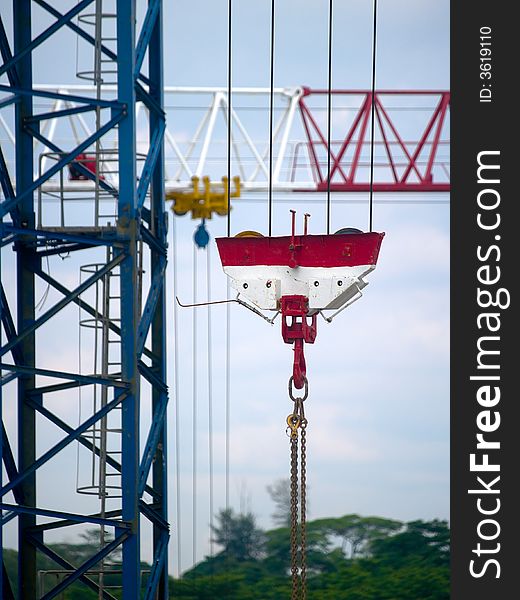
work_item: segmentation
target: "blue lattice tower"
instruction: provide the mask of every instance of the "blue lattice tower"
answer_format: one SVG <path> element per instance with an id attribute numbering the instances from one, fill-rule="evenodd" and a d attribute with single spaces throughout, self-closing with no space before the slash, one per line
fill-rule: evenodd
<path id="1" fill-rule="evenodd" d="M 163 135 L 165 127 L 162 69 L 162 0 L 149 0 L 137 36 L 135 0 L 116 0 L 116 48 L 104 46 L 78 17 L 103 5 L 99 0 L 81 0 L 63 15 L 45 0 L 12 0 L 12 33 L 4 9 L 0 10 L 0 110 L 11 110 L 15 133 L 14 169 L 9 167 L 9 157 L 0 150 L 0 179 L 2 194 L 0 206 L 2 247 L 12 247 L 16 256 L 16 282 L 2 279 L 1 308 L 2 337 L 0 401 L 16 387 L 18 435 L 4 426 L 0 451 L 6 476 L 1 483 L 2 527 L 15 518 L 18 523 L 18 596 L 25 599 L 52 598 L 77 581 L 100 593 L 100 577 L 91 576 L 97 565 L 121 551 L 120 582 L 124 599 L 167 598 L 167 551 L 168 545 L 166 451 L 166 408 L 167 404 L 165 322 L 166 214 L 164 208 Z M 85 513 L 39 505 L 39 488 L 50 483 L 38 475 L 74 443 L 99 458 L 103 455 L 95 436 L 85 435 L 117 409 L 121 415 L 121 449 L 119 461 L 111 455 L 108 466 L 121 477 L 120 507 L 105 513 Z M 121 369 L 117 374 L 84 374 L 43 363 L 44 354 L 37 342 L 42 326 L 50 323 L 73 304 L 97 319 L 119 339 Z M 64 28 L 71 30 L 86 44 L 97 47 L 102 58 L 117 64 L 117 86 L 114 92 L 69 96 L 33 88 L 33 55 Z M 58 187 L 72 164 L 81 177 L 83 197 L 110 198 L 116 208 L 113 222 L 99 222 L 97 214 L 95 223 L 67 225 L 65 197 Z M 51 531 L 73 529 L 77 525 L 101 527 L 114 535 L 81 565 L 71 565 L 50 548 L 45 536 Z M 45 125 L 50 113 L 35 110 L 36 103 L 59 100 L 65 103 L 58 117 L 64 120 L 78 114 L 97 114 L 96 129 L 65 149 L 47 139 Z M 57 255 L 93 252 L 103 248 L 106 261 L 74 289 L 43 268 L 42 260 Z M 96 387 L 107 401 L 78 423 L 68 422 L 48 407 L 57 395 Z M 116 270 L 120 286 L 118 319 L 102 315 L 84 299 L 90 289 Z M 97 154 L 95 170 L 80 158 L 107 136 L 118 141 L 115 153 L 116 175 L 100 175 L 101 157 Z M 140 570 L 141 522 L 143 515 L 153 528 L 153 561 L 143 585 Z M 62 573 L 53 589 L 37 590 L 37 556 L 41 554 L 53 560 Z M 149 144 L 136 165 L 136 102 L 142 102 L 149 114 Z M 42 191 L 55 188 L 60 192 L 61 220 L 52 226 L 46 225 L 40 201 Z M 43 420 L 59 430 L 62 437 L 42 454 L 38 449 L 39 422 Z M 60 298 L 41 314 L 36 313 L 36 281 L 41 280 Z M 151 423 L 147 431 L 140 431 L 141 383 L 148 385 L 151 407 Z M 55 21 L 35 37 L 31 34 L 33 6 L 37 5 Z M 138 253 L 142 245 L 149 265 L 145 289 L 141 290 Z M 12 598 L 12 590 L 4 568 L 0 584 L 0 598 Z M 63 335 L 63 343 L 76 353 L 74 336 Z M 35 140 L 46 149 L 47 157 L 35 156 Z M 109 589 L 101 589 L 101 597 L 114 598 Z M 148 57 L 147 75 L 142 69 L 146 53 Z"/>

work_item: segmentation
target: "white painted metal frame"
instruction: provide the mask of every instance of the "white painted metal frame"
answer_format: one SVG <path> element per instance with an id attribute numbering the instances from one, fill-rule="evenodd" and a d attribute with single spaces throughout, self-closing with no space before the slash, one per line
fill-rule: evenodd
<path id="1" fill-rule="evenodd" d="M 227 173 L 225 140 L 216 132 L 219 117 L 226 128 L 228 117 L 228 101 L 226 88 L 210 87 L 170 87 L 165 88 L 165 107 L 181 99 L 193 122 L 196 115 L 196 124 L 192 134 L 186 135 L 183 122 L 179 118 L 179 113 L 167 121 L 168 127 L 165 133 L 166 161 L 166 190 L 185 190 L 191 188 L 191 177 L 209 175 L 212 181 L 218 181 Z M 231 125 L 232 129 L 232 176 L 240 175 L 243 191 L 265 191 L 268 187 L 269 165 L 268 130 L 260 125 L 255 126 L 247 125 L 239 114 L 245 98 L 255 98 L 255 105 L 266 104 L 270 93 L 270 88 L 237 88 L 232 89 Z M 290 182 L 290 171 L 296 147 L 306 142 L 301 131 L 296 132 L 295 119 L 302 88 L 274 88 L 274 105 L 278 108 L 273 133 L 273 191 L 291 191 L 299 189 L 313 189 L 315 185 L 309 162 L 308 169 L 299 167 L 299 175 L 304 175 L 304 179 Z M 60 120 L 51 118 L 44 121 L 42 133 L 53 143 L 58 139 L 64 148 L 93 132 L 83 114 L 76 114 Z M 96 93 L 93 85 L 40 85 L 35 88 L 67 95 Z M 148 141 L 146 136 L 148 115 L 147 110 L 138 105 L 137 111 L 144 115 L 143 126 L 138 129 L 138 148 L 147 149 Z M 15 143 L 12 128 L 0 112 L 0 135 L 7 146 Z M 55 112 L 73 107 L 75 103 L 59 99 L 44 110 Z M 78 182 L 70 181 L 66 176 L 61 178 L 66 191 L 78 191 Z M 60 176 L 56 176 L 55 180 L 46 184 L 44 191 L 56 191 L 60 185 Z M 110 145 L 115 149 L 115 139 L 105 139 L 103 145 L 107 150 Z M 82 191 L 93 187 L 94 183 L 82 181 L 80 185 Z M 41 168 L 45 168 L 49 157 L 41 156 Z M 110 183 L 117 185 L 117 174 L 108 177 Z M 200 114 L 201 103 L 209 101 L 207 108 Z M 112 171 L 108 163 L 104 169 L 104 173 Z M 68 131 L 63 130 L 64 121 L 68 122 Z M 111 91 L 111 86 L 105 86 L 107 93 Z M 41 154 L 45 153 L 48 149 L 41 147 Z M 58 131 L 58 122 L 63 129 Z M 7 148 L 7 158 L 11 154 Z"/>
<path id="2" fill-rule="evenodd" d="M 179 87 L 169 86 L 164 89 L 166 111 L 168 115 L 165 136 L 165 191 L 188 190 L 192 187 L 191 178 L 207 176 L 218 184 L 227 172 L 227 135 L 228 117 L 231 116 L 231 176 L 240 176 L 243 192 L 264 192 L 268 190 L 269 172 L 269 130 L 267 117 L 269 106 L 270 89 L 266 87 L 237 87 L 232 89 L 231 108 L 229 112 L 226 87 Z M 273 192 L 310 191 L 316 190 L 318 185 L 308 138 L 300 114 L 300 100 L 305 91 L 301 87 L 283 88 L 274 88 L 273 167 Z M 78 113 L 65 119 L 51 118 L 42 121 L 42 134 L 65 150 L 91 134 L 96 129 L 86 113 Z M 58 174 L 45 184 L 43 192 L 73 192 L 94 190 L 95 182 L 71 181 L 66 173 Z M 14 137 L 8 110 L 0 112 L 0 137 L 10 169 L 9 159 L 14 157 Z M 137 149 L 145 155 L 148 151 L 148 110 L 138 102 L 136 109 L 138 127 Z M 88 85 L 41 85 L 36 88 L 66 95 L 95 95 L 95 87 Z M 50 102 L 43 110 L 51 113 L 72 108 L 75 104 L 62 98 Z M 100 167 L 107 182 L 118 188 L 118 175 L 111 164 L 105 161 Z M 117 150 L 117 140 L 113 132 L 100 141 L 102 153 Z M 35 151 L 41 155 L 48 151 L 39 141 L 35 140 Z M 41 156 L 41 169 L 47 168 L 48 157 Z M 335 102 L 333 109 L 342 112 L 346 109 Z M 108 85 L 104 87 L 108 95 L 116 88 Z M 445 164 L 440 160 L 439 165 L 450 178 Z"/>

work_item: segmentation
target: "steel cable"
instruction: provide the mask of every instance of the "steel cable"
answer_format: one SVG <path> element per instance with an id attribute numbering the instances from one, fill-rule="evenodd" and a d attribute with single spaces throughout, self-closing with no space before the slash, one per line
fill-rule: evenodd
<path id="1" fill-rule="evenodd" d="M 333 17 L 333 0 L 329 0 L 328 44 L 328 67 L 327 120 L 327 189 L 326 228 L 327 234 L 330 234 L 331 218 L 331 196 L 330 192 L 331 166 L 331 128 L 332 106 L 332 49 Z"/>
<path id="2" fill-rule="evenodd" d="M 212 375 L 212 330 L 211 307 L 208 303 L 207 310 L 207 365 L 208 387 L 208 450 L 209 472 L 209 512 L 210 548 L 210 557 L 214 557 L 213 535 L 212 537 L 213 525 L 214 498 L 213 463 L 213 391 L 212 386 L 213 382 Z M 211 258 L 210 251 L 211 245 L 207 244 L 206 251 L 207 262 L 206 266 L 207 274 L 207 303 L 211 302 Z"/>
<path id="3" fill-rule="evenodd" d="M 369 231 L 372 231 L 373 227 L 373 197 L 374 175 L 375 121 L 375 97 L 376 75 L 376 58 L 377 26 L 377 0 L 374 0 L 373 5 L 373 23 L 372 58 L 372 70 L 371 93 L 371 140 L 370 147 L 371 151 L 370 162 L 370 184 L 369 207 Z"/>
<path id="4" fill-rule="evenodd" d="M 231 159 L 232 93 L 232 0 L 228 0 L 228 61 L 227 86 L 228 90 L 227 123 L 227 167 L 228 189 L 227 232 L 227 237 L 231 237 Z M 226 304 L 226 354 L 225 377 L 225 508 L 227 513 L 230 505 L 229 480 L 230 469 L 229 465 L 230 453 L 230 339 L 230 305 Z M 227 278 L 227 300 L 230 296 L 230 291 L 229 278 Z M 229 580 L 226 577 L 226 588 L 229 584 Z"/>
<path id="5" fill-rule="evenodd" d="M 230 402 L 230 367 L 231 363 L 230 348 L 231 324 L 230 302 L 226 306 L 226 352 L 225 375 L 225 505 L 226 511 L 229 510 L 230 504 L 230 413 L 231 409 Z M 227 292 L 226 296 L 229 301 L 230 297 L 230 284 L 228 277 L 227 282 Z"/>
<path id="6" fill-rule="evenodd" d="M 197 356 L 197 317 L 196 308 L 193 308 L 192 335 L 192 462 L 192 541 L 192 551 L 193 565 L 196 565 L 196 559 L 197 509 L 197 372 L 196 368 Z M 197 247 L 195 243 L 193 246 L 193 304 L 197 304 Z"/>
<path id="7" fill-rule="evenodd" d="M 228 195 L 227 202 L 227 237 L 231 237 L 231 153 L 232 99 L 232 0 L 228 0 L 228 45 L 227 86 L 228 94 L 227 117 L 227 172 L 228 186 L 227 191 Z M 230 503 L 229 485 L 230 431 L 230 305 L 226 304 L 226 353 L 225 376 L 225 505 L 226 513 L 229 509 Z M 227 278 L 227 299 L 229 299 L 230 293 L 229 278 Z M 226 577 L 226 587 L 230 584 Z"/>
<path id="8" fill-rule="evenodd" d="M 176 456 L 175 465 L 176 497 L 176 510 L 177 552 L 177 563 L 178 575 L 180 578 L 181 570 L 181 523 L 182 525 L 181 512 L 180 477 L 180 420 L 179 397 L 179 343 L 178 328 L 179 324 L 178 313 L 178 305 L 174 301 L 174 388 L 175 400 L 174 404 L 175 408 L 175 452 Z M 172 221 L 173 245 L 173 279 L 174 297 L 177 293 L 178 286 L 177 241 L 175 222 L 175 217 Z"/>
<path id="9" fill-rule="evenodd" d="M 270 119 L 269 124 L 269 171 L 268 194 L 268 232 L 269 238 L 272 234 L 272 223 L 273 201 L 272 191 L 273 165 L 273 140 L 274 100 L 274 56 L 275 34 L 275 0 L 271 0 L 271 20 L 270 31 L 271 35 L 270 46 L 270 102 L 269 115 Z"/>
<path id="10" fill-rule="evenodd" d="M 227 88 L 227 116 L 227 176 L 228 183 L 227 196 L 228 194 L 227 203 L 228 208 L 227 213 L 227 237 L 230 237 L 231 233 L 231 149 L 231 128 L 232 84 L 232 0 L 228 0 L 228 39 Z"/>

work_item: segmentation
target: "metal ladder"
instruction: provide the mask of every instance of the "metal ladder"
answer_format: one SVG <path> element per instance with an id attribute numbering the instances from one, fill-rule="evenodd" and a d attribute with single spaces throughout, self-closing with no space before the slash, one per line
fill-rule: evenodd
<path id="1" fill-rule="evenodd" d="M 96 99 L 100 99 L 103 85 L 115 85 L 117 81 L 117 62 L 103 53 L 103 48 L 107 48 L 117 54 L 116 9 L 115 0 L 95 0 L 95 12 L 78 15 L 78 21 L 84 25 L 94 27 L 94 53 L 93 68 L 85 70 L 80 70 L 77 64 L 76 74 L 78 78 L 93 82 L 96 89 Z M 116 175 L 110 163 L 110 151 L 103 149 L 101 142 L 98 138 L 95 145 L 94 157 L 96 166 L 95 192 L 95 213 L 94 222 L 95 226 L 110 224 L 109 218 L 114 224 L 117 217 L 117 202 L 114 202 L 114 209 L 112 213 L 106 214 L 100 214 L 100 197 L 105 195 L 99 181 L 104 178 L 104 174 Z M 96 129 L 101 128 L 101 110 L 98 106 L 96 110 Z M 118 131 L 117 124 L 113 130 Z"/>
<path id="2" fill-rule="evenodd" d="M 106 378 L 120 379 L 122 370 L 121 355 L 121 337 L 112 327 L 121 328 L 120 307 L 121 294 L 119 265 L 101 277 L 84 295 L 88 295 L 88 302 L 94 309 L 94 315 L 86 315 L 80 306 L 80 357 L 84 351 L 83 340 L 85 332 L 90 333 L 91 348 L 87 348 L 87 354 L 90 358 L 87 372 Z M 105 518 L 109 509 L 119 508 L 122 491 L 121 472 L 112 465 L 121 463 L 122 455 L 122 405 L 120 404 L 103 417 L 81 436 L 93 446 L 84 469 L 80 460 L 80 444 L 78 444 L 77 479 L 76 492 L 97 497 L 99 502 L 99 517 Z M 103 591 L 120 587 L 106 584 L 105 575 L 119 575 L 118 564 L 109 560 L 102 560 L 91 573 L 97 575 L 99 590 L 99 599 L 103 598 Z M 86 399 L 89 405 L 87 417 L 97 412 L 113 399 L 109 395 L 107 386 L 99 386 L 93 385 L 91 397 Z M 114 248 L 106 248 L 106 262 L 83 265 L 80 269 L 80 280 L 90 277 L 114 259 Z M 143 271 L 143 243 L 139 242 L 137 252 L 138 275 L 137 279 L 139 312 L 142 304 L 141 294 Z M 105 547 L 110 541 L 104 526 L 99 527 L 99 549 Z M 80 422 L 85 403 L 80 386 L 79 390 L 80 408 Z M 118 505 L 110 508 L 108 504 L 115 501 Z"/>
<path id="3" fill-rule="evenodd" d="M 81 436 L 94 447 L 90 454 L 84 476 L 78 448 L 77 478 L 77 493 L 97 496 L 99 500 L 99 516 L 104 519 L 110 502 L 122 496 L 121 473 L 110 464 L 121 463 L 121 413 L 122 409 L 120 405 L 103 417 Z M 112 324 L 120 327 L 119 307 L 120 299 L 120 277 L 119 266 L 107 273 L 92 286 L 89 302 L 95 309 L 95 316 L 80 318 L 79 325 L 84 331 L 80 338 L 80 354 L 83 350 L 82 341 L 86 330 L 91 334 L 92 350 L 90 354 L 93 364 L 89 366 L 89 372 L 102 377 L 118 379 L 121 377 L 121 347 L 120 336 L 110 328 Z M 94 385 L 90 399 L 91 408 L 88 413 L 93 414 L 107 405 L 113 399 L 108 397 L 108 387 Z M 117 587 L 112 585 L 107 586 L 105 579 L 106 574 L 114 574 L 114 563 L 102 559 L 95 570 L 99 587 L 99 598 L 103 598 L 103 591 Z M 106 263 L 96 263 L 84 265 L 80 268 L 80 279 L 86 278 L 97 272 L 113 259 L 113 249 L 109 248 L 106 255 Z M 105 547 L 110 541 L 104 526 L 99 527 L 99 549 Z M 80 392 L 80 409 L 82 412 L 84 402 Z"/>

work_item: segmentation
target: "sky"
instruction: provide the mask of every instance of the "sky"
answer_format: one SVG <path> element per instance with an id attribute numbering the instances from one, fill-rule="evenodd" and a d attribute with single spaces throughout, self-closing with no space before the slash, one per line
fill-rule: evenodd
<path id="1" fill-rule="evenodd" d="M 308 421 L 308 471 L 310 519 L 354 513 L 406 520 L 449 518 L 449 201 L 448 194 L 412 194 L 405 197 L 376 195 L 374 230 L 386 232 L 377 268 L 369 277 L 363 298 L 328 324 L 320 319 L 316 344 L 306 347 L 310 391 L 306 406 Z M 182 302 L 192 302 L 196 260 L 197 299 L 206 300 L 209 251 L 211 300 L 226 298 L 226 279 L 219 265 L 214 239 L 226 234 L 226 220 L 217 216 L 207 225 L 212 238 L 208 251 L 194 250 L 192 236 L 197 223 L 187 217 L 170 218 L 167 282 L 168 312 L 169 385 L 172 392 L 168 420 L 169 437 L 170 519 L 173 534 L 169 562 L 174 573 L 192 566 L 194 543 L 197 562 L 209 552 L 210 490 L 209 438 L 209 400 L 211 396 L 213 451 L 213 512 L 225 506 L 225 471 L 226 307 L 211 308 L 211 335 L 208 336 L 208 309 L 174 309 L 176 294 Z M 291 372 L 292 350 L 282 341 L 278 323 L 272 326 L 236 304 L 230 307 L 230 504 L 235 510 L 252 510 L 262 528 L 272 527 L 273 506 L 265 487 L 289 475 L 289 451 L 284 421 L 291 408 L 287 395 L 287 380 Z M 378 0 L 377 88 L 393 89 L 449 89 L 449 2 L 445 0 Z M 165 84 L 175 86 L 227 86 L 227 0 L 178 0 L 165 3 Z M 276 0 L 275 86 L 327 86 L 327 0 Z M 365 0 L 334 0 L 333 88 L 368 88 L 370 84 L 372 2 Z M 270 1 L 233 0 L 233 86 L 268 86 L 269 80 Z M 311 234 L 325 231 L 325 199 L 323 195 L 275 194 L 273 229 L 275 236 L 289 233 L 289 208 L 311 213 Z M 89 62 L 85 51 L 62 53 L 50 41 L 35 58 L 35 82 L 76 84 L 76 62 Z M 39 343 L 48 365 L 75 363 L 62 327 L 77 328 L 77 310 L 64 314 L 61 328 L 43 327 Z M 232 233 L 247 229 L 267 232 L 266 194 L 250 194 L 236 202 L 232 215 Z M 332 196 L 332 230 L 350 225 L 367 230 L 367 195 Z M 90 259 L 74 256 L 65 260 L 52 258 L 51 269 L 72 287 L 78 283 L 80 263 Z M 181 138 L 192 131 L 193 124 L 186 111 L 168 111 L 168 128 Z M 193 530 L 193 383 L 197 390 L 196 534 Z M 73 483 L 61 486 L 59 500 L 71 507 L 87 502 L 75 494 Z M 49 482 L 76 463 L 74 454 L 58 459 L 48 472 Z M 56 409 L 76 420 L 78 400 L 56 397 Z M 256 135 L 265 142 L 269 133 L 267 111 L 259 111 Z M 59 499 L 54 485 L 42 490 L 42 500 L 50 506 Z M 4 408 L 8 425 L 15 426 L 12 405 Z M 12 273 L 12 260 L 4 255 L 4 274 Z M 58 437 L 45 429 L 43 447 Z M 6 533 L 6 545 L 15 545 L 13 527 Z M 177 468 L 180 480 L 180 525 L 176 483 Z M 194 317 L 197 331 L 195 352 L 193 341 Z M 211 361 L 211 380 L 208 384 L 208 354 Z M 177 290 L 173 289 L 175 263 Z M 64 0 L 55 5 L 71 6 Z"/>

